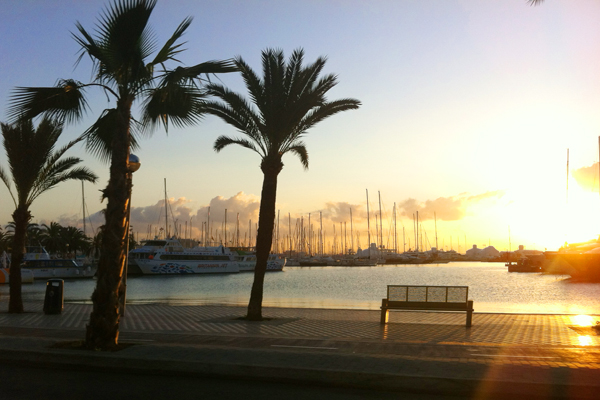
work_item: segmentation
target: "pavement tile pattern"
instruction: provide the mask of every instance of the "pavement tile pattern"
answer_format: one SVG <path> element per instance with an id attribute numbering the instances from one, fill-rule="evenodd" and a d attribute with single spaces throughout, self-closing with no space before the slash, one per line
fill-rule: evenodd
<path id="1" fill-rule="evenodd" d="M 236 319 L 245 315 L 245 307 L 213 306 L 171 306 L 163 304 L 137 304 L 127 306 L 125 315 L 121 320 L 120 332 L 163 333 L 174 333 L 200 335 L 237 336 L 307 339 L 316 338 L 323 340 L 371 340 L 383 343 L 395 343 L 484 346 L 575 346 L 583 349 L 600 346 L 600 338 L 591 328 L 578 326 L 577 317 L 566 315 L 498 314 L 474 313 L 472 328 L 465 328 L 465 313 L 415 312 L 391 311 L 389 324 L 379 325 L 379 311 L 354 310 L 264 308 L 263 316 L 272 320 L 260 322 L 252 322 Z M 63 312 L 57 315 L 43 315 L 41 301 L 24 305 L 28 313 L 17 315 L 0 313 L 0 327 L 31 327 L 61 329 L 84 329 L 91 311 L 91 304 L 65 304 Z M 600 318 L 592 316 L 587 319 L 591 325 Z"/>

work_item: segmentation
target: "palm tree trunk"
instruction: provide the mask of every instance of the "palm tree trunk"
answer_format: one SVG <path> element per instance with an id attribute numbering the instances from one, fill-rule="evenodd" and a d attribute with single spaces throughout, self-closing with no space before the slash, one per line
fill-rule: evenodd
<path id="1" fill-rule="evenodd" d="M 248 308 L 247 319 L 253 321 L 258 321 L 262 320 L 262 306 L 264 279 L 269 255 L 272 244 L 273 230 L 275 219 L 276 196 L 278 175 L 283 166 L 279 158 L 275 160 L 269 161 L 265 159 L 261 165 L 264 174 L 259 215 L 259 222 L 256 246 L 256 265 L 254 273 L 254 278 Z"/>
<path id="2" fill-rule="evenodd" d="M 96 287 L 92 295 L 93 309 L 86 331 L 86 347 L 92 349 L 108 350 L 117 346 L 118 342 L 120 313 L 120 294 L 123 289 L 121 282 L 125 260 L 125 248 L 128 200 L 131 189 L 131 183 L 127 178 L 128 174 L 127 165 L 130 145 L 129 130 L 130 104 L 120 103 L 117 107 L 119 111 L 119 129 L 112 142 L 112 150 L 109 182 L 103 194 L 107 199 L 107 206 L 105 214 L 105 225 L 102 237 L 100 256 L 98 266 Z"/>
<path id="3" fill-rule="evenodd" d="M 12 215 L 15 226 L 11 256 L 11 261 L 9 273 L 9 304 L 8 313 L 23 313 L 24 311 L 22 296 L 22 290 L 21 264 L 23 260 L 24 254 L 27 226 L 32 217 L 27 207 L 19 206 Z"/>

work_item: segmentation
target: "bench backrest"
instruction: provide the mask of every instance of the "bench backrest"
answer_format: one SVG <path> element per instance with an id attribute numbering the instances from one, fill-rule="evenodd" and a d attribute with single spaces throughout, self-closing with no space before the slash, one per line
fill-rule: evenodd
<path id="1" fill-rule="evenodd" d="M 424 302 L 447 303 L 466 303 L 468 300 L 468 286 L 430 286 L 408 285 L 388 285 L 387 294 L 387 300 L 395 302 Z"/>

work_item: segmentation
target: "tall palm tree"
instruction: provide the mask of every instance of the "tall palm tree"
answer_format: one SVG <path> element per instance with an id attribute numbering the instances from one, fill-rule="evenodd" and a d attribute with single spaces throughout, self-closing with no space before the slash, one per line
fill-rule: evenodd
<path id="1" fill-rule="evenodd" d="M 0 124 L 3 138 L 3 144 L 7 157 L 12 180 L 4 169 L 0 166 L 0 177 L 7 187 L 12 198 L 16 208 L 12 215 L 15 224 L 10 269 L 9 294 L 9 313 L 19 313 L 24 312 L 21 291 L 21 274 L 20 265 L 23 259 L 26 240 L 26 230 L 32 218 L 30 207 L 35 199 L 50 189 L 65 181 L 74 179 L 93 182 L 97 181 L 97 176 L 86 168 L 74 166 L 80 163 L 81 159 L 74 157 L 61 158 L 78 141 L 73 141 L 58 150 L 54 151 L 56 143 L 62 131 L 62 124 L 44 117 L 35 130 L 31 120 L 21 120 L 14 125 Z M 13 193 L 13 184 L 16 193 Z"/>
<path id="2" fill-rule="evenodd" d="M 138 128 L 147 127 L 151 129 L 161 124 L 167 129 L 170 122 L 178 126 L 186 126 L 199 121 L 204 97 L 200 78 L 209 74 L 237 71 L 231 61 L 211 61 L 188 67 L 179 67 L 168 70 L 164 64 L 170 61 L 179 62 L 176 58 L 182 50 L 180 39 L 191 23 L 191 18 L 184 19 L 165 44 L 151 57 L 156 48 L 153 33 L 148 24 L 157 0 L 115 0 L 100 16 L 93 36 L 77 22 L 78 34 L 73 35 L 81 47 L 80 58 L 87 54 L 94 63 L 95 80 L 87 85 L 73 80 L 63 80 L 54 88 L 17 88 L 12 98 L 11 117 L 31 117 L 44 113 L 63 118 L 68 122 L 79 120 L 86 107 L 83 89 L 93 86 L 100 87 L 106 95 L 114 99 L 115 107 L 104 111 L 96 122 L 85 133 L 88 149 L 110 162 L 109 182 L 102 195 L 108 200 L 105 212 L 105 227 L 98 266 L 96 289 L 92 295 L 93 307 L 86 333 L 86 347 L 97 349 L 109 349 L 117 346 L 120 311 L 118 300 L 123 289 L 121 282 L 126 253 L 127 204 L 131 194 L 131 182 L 128 178 L 128 162 L 130 146 L 136 143 L 132 133 Z M 141 101 L 142 115 L 134 125 L 132 115 L 134 101 Z"/>
<path id="3" fill-rule="evenodd" d="M 360 102 L 354 99 L 343 99 L 329 102 L 325 97 L 326 93 L 338 83 L 335 75 L 319 76 L 326 62 L 325 58 L 319 58 L 312 64 L 303 66 L 304 51 L 300 49 L 294 52 L 287 63 L 281 50 L 266 49 L 262 54 L 263 78 L 259 78 L 240 56 L 234 60 L 241 73 L 252 102 L 251 104 L 242 96 L 218 84 L 207 85 L 208 92 L 222 101 L 209 101 L 206 106 L 207 112 L 219 117 L 243 134 L 245 138 L 218 137 L 213 148 L 218 152 L 230 144 L 236 144 L 254 151 L 260 155 L 263 180 L 256 247 L 257 261 L 247 316 L 248 320 L 261 320 L 264 276 L 271 247 L 275 215 L 277 180 L 279 174 L 283 167 L 282 158 L 284 154 L 290 152 L 298 156 L 304 167 L 308 169 L 308 153 L 302 139 L 309 129 L 319 122 L 339 112 L 359 108 Z"/>

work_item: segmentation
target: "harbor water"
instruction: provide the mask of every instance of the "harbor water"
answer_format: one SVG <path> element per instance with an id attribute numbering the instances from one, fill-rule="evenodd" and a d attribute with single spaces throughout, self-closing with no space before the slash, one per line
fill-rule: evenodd
<path id="1" fill-rule="evenodd" d="M 286 267 L 284 271 L 266 273 L 263 306 L 280 307 L 377 310 L 386 294 L 387 284 L 412 285 L 469 286 L 469 298 L 473 300 L 475 312 L 510 313 L 576 314 L 600 314 L 600 283 L 580 283 L 571 281 L 568 276 L 544 275 L 537 273 L 509 273 L 503 263 L 487 263 L 458 262 L 446 264 L 409 265 L 396 265 L 369 267 Z M 247 305 L 254 273 L 238 273 L 221 275 L 133 276 L 128 277 L 127 296 L 128 304 L 143 303 L 196 304 Z M 65 302 L 89 302 L 96 283 L 93 279 L 65 280 L 64 294 Z M 23 301 L 44 301 L 46 281 L 37 281 L 32 284 L 23 284 Z M 8 285 L 0 285 L 0 302 L 8 301 Z"/>

